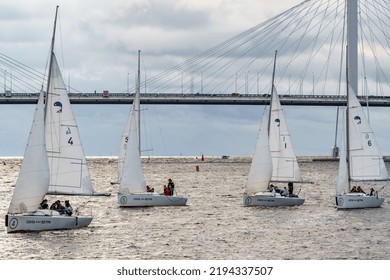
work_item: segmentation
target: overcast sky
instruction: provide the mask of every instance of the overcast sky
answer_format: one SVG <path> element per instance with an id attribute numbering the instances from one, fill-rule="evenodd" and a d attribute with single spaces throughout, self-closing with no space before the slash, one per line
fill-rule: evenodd
<path id="1" fill-rule="evenodd" d="M 127 80 L 133 86 L 137 60 L 137 51 L 142 50 L 142 69 L 150 73 L 159 73 L 209 48 L 298 4 L 301 0 L 280 0 L 276 1 L 258 0 L 118 0 L 112 1 L 90 0 L 68 0 L 64 1 L 42 0 L 29 1 L 19 0 L 8 1 L 0 0 L 0 52 L 44 73 L 49 50 L 56 4 L 60 6 L 56 43 L 56 54 L 66 82 L 81 92 L 101 91 L 106 89 L 112 92 L 124 92 L 127 88 Z M 252 156 L 264 106 L 221 106 L 147 105 L 143 113 L 142 149 L 153 149 L 143 155 L 166 155 L 171 156 L 186 155 L 235 155 Z M 73 105 L 84 149 L 88 156 L 117 156 L 119 140 L 131 105 Z M 285 106 L 285 113 L 297 155 L 329 155 L 334 144 L 336 107 L 317 107 Z M 34 105 L 0 105 L 0 156 L 19 156 L 23 155 L 34 112 Z M 384 154 L 390 154 L 388 142 L 388 108 L 371 108 L 370 115 L 373 128 L 380 146 Z"/>

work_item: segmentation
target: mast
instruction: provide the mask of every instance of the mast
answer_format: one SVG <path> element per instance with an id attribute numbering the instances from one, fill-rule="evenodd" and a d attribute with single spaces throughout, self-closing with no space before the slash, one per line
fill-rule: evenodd
<path id="1" fill-rule="evenodd" d="M 352 94 L 358 95 L 358 51 L 357 47 L 358 41 L 358 32 L 357 15 L 358 9 L 357 0 L 347 0 L 347 31 L 346 70 L 347 91 L 346 130 L 346 146 L 348 178 L 348 186 L 349 190 L 351 189 L 350 162 L 349 147 L 350 149 L 350 140 L 349 109 L 350 105 L 349 100 L 349 95 Z"/>
<path id="2" fill-rule="evenodd" d="M 272 108 L 272 104 L 274 89 L 274 82 L 275 74 L 276 64 L 277 50 L 275 50 L 274 61 L 272 77 L 271 89 L 270 106 L 269 112 L 268 125 L 268 136 L 270 132 L 270 130 L 271 114 Z"/>
<path id="3" fill-rule="evenodd" d="M 137 99 L 137 108 L 136 108 L 138 116 L 138 133 L 139 151 L 141 156 L 141 142 L 140 117 L 140 50 L 138 50 L 138 60 L 137 79 L 136 91 Z"/>
<path id="4" fill-rule="evenodd" d="M 54 51 L 55 37 L 57 18 L 58 10 L 59 6 L 57 4 L 56 9 L 56 10 L 54 22 L 53 32 L 51 44 L 50 53 L 49 65 L 48 78 L 47 87 L 46 100 L 48 95 L 50 86 L 50 80 L 52 69 L 51 64 L 52 66 L 52 62 Z"/>

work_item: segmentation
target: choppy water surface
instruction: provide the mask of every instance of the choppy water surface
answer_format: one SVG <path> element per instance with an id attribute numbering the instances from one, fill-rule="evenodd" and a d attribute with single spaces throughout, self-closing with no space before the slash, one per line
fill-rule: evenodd
<path id="1" fill-rule="evenodd" d="M 112 192 L 111 197 L 70 197 L 73 208 L 80 206 L 79 211 L 86 213 L 92 212 L 94 219 L 89 227 L 76 230 L 7 234 L 5 226 L 0 232 L 0 259 L 192 259 L 196 260 L 201 259 L 290 259 L 294 260 L 315 259 L 319 260 L 330 259 L 390 259 L 390 194 L 389 187 L 385 188 L 386 199 L 382 208 L 372 209 L 339 211 L 335 207 L 334 197 L 338 163 L 330 161 L 318 161 L 304 160 L 300 162 L 301 171 L 305 179 L 315 182 L 312 184 L 296 185 L 295 190 L 301 189 L 300 196 L 304 195 L 306 199 L 304 205 L 296 207 L 274 208 L 242 207 L 242 195 L 250 164 L 250 158 L 235 158 L 223 159 L 206 157 L 204 163 L 195 158 L 159 158 L 143 159 L 145 175 L 148 184 L 160 191 L 168 178 L 175 180 L 177 192 L 188 196 L 188 206 L 181 207 L 119 208 L 116 199 L 117 186 L 110 183 L 116 180 L 116 160 L 107 158 L 89 158 L 88 162 L 96 191 Z M 21 159 L 0 159 L 0 217 L 5 216 L 20 167 Z M 49 202 L 54 201 L 58 197 L 49 197 Z"/>

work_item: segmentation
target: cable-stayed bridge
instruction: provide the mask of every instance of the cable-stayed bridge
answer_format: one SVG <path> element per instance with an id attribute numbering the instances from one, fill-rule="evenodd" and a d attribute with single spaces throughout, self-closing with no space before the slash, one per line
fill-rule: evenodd
<path id="1" fill-rule="evenodd" d="M 215 46 L 160 73 L 148 69 L 148 76 L 142 71 L 142 103 L 157 104 L 230 104 L 234 105 L 261 104 L 268 104 L 271 87 L 271 76 L 275 50 L 278 50 L 275 78 L 275 84 L 283 105 L 322 106 L 337 106 L 345 104 L 346 86 L 345 63 L 346 43 L 346 0 L 308 0 Z M 363 104 L 368 102 L 369 106 L 389 106 L 390 92 L 390 80 L 389 76 L 390 58 L 390 2 L 383 0 L 359 0 L 359 60 L 358 64 L 359 82 L 358 94 Z M 0 94 L 0 104 L 23 104 L 36 102 L 37 94 L 46 81 L 44 74 L 0 53 L 0 77 L 0 87 L 5 89 Z M 134 89 L 129 87 L 125 90 L 116 90 L 109 88 L 109 94 L 91 92 L 86 94 L 73 88 L 69 89 L 71 102 L 75 104 L 114 104 L 131 103 Z M 77 85 L 77 79 L 72 78 L 72 83 Z M 145 62 L 148 54 L 143 54 Z"/>
<path id="2" fill-rule="evenodd" d="M 200 105 L 269 105 L 270 98 L 269 94 L 178 94 L 171 93 L 161 94 L 152 94 L 148 93 L 141 96 L 141 104 L 155 104 Z M 343 106 L 347 103 L 345 96 L 333 95 L 290 95 L 280 95 L 281 103 L 284 105 L 309 106 Z M 71 104 L 130 104 L 133 100 L 133 94 L 114 93 L 110 94 L 87 93 L 79 94 L 75 94 L 69 93 Z M 33 104 L 37 103 L 38 93 L 23 94 L 13 93 L 0 94 L 0 104 Z M 361 104 L 368 106 L 384 107 L 390 106 L 390 97 L 367 96 L 369 97 L 360 97 Z"/>

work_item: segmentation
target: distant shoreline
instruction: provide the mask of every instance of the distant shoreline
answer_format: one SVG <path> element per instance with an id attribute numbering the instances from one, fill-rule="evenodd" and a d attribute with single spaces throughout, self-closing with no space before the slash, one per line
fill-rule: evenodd
<path id="1" fill-rule="evenodd" d="M 242 159 L 251 160 L 251 156 L 210 156 L 204 155 L 204 162 L 210 161 L 224 161 L 228 162 L 237 160 L 238 159 Z M 202 163 L 201 156 L 141 156 L 142 160 L 153 159 L 178 159 L 193 160 L 198 161 Z M 298 162 L 323 161 L 339 161 L 339 159 L 331 156 L 297 156 Z M 86 156 L 87 160 L 102 159 L 117 160 L 117 156 Z M 24 156 L 0 156 L 0 160 L 22 160 Z M 385 162 L 390 162 L 390 156 L 383 156 Z"/>

